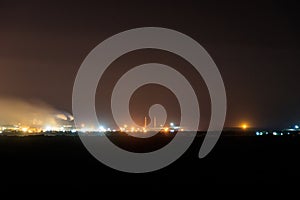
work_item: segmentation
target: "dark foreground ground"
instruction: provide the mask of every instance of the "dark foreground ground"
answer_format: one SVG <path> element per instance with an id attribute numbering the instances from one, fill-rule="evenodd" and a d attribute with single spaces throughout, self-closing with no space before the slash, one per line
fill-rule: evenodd
<path id="1" fill-rule="evenodd" d="M 185 154 L 178 160 L 166 168 L 155 172 L 144 174 L 130 174 L 116 171 L 105 166 L 92 157 L 84 147 L 78 137 L 68 137 L 64 136 L 54 137 L 34 136 L 36 137 L 0 137 L 0 156 L 1 162 L 0 166 L 1 184 L 53 184 L 51 185 L 61 184 L 85 185 L 94 183 L 97 184 L 155 184 L 163 185 L 168 184 L 193 184 L 220 183 L 225 184 L 230 183 L 285 184 L 300 184 L 300 165 L 298 160 L 300 159 L 300 137 L 267 137 L 245 136 L 240 137 L 234 136 L 222 136 L 213 151 L 205 158 L 200 160 L 197 156 L 203 137 L 197 137 L 193 144 Z M 161 136 L 162 141 L 167 139 Z M 136 145 L 130 142 L 130 145 Z"/>

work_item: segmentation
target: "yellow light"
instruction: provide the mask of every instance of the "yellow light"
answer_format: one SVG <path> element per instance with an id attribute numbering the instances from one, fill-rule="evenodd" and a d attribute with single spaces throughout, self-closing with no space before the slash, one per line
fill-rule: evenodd
<path id="1" fill-rule="evenodd" d="M 169 128 L 164 128 L 164 131 L 167 132 L 168 132 Z"/>
<path id="2" fill-rule="evenodd" d="M 242 124 L 242 129 L 246 130 L 248 127 L 248 125 L 246 124 Z"/>

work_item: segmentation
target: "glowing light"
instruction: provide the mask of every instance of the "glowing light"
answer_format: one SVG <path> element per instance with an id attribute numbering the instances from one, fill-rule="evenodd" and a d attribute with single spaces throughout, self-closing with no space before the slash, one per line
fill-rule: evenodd
<path id="1" fill-rule="evenodd" d="M 4 132 L 0 131 L 0 135 L 1 134 Z"/>
<path id="2" fill-rule="evenodd" d="M 173 127 L 174 125 L 173 121 L 172 123 L 171 121 L 170 126 Z"/>
<path id="3" fill-rule="evenodd" d="M 256 135 L 259 136 L 260 134 L 260 132 L 256 132 Z"/>
<path id="4" fill-rule="evenodd" d="M 76 129 L 72 129 L 71 131 L 72 133 L 76 133 L 78 131 Z"/>
<path id="5" fill-rule="evenodd" d="M 297 125 L 293 126 L 296 128 L 294 129 L 299 129 L 299 126 Z"/>
<path id="6" fill-rule="evenodd" d="M 248 129 L 248 125 L 244 123 L 244 124 L 241 125 L 241 128 L 245 130 Z"/>
<path id="7" fill-rule="evenodd" d="M 25 127 L 21 129 L 23 133 L 24 132 L 27 132 L 28 130 L 28 128 L 25 128 Z"/>
<path id="8" fill-rule="evenodd" d="M 106 129 L 102 126 L 100 126 L 99 129 L 100 132 L 106 132 Z"/>
<path id="9" fill-rule="evenodd" d="M 45 126 L 47 127 L 43 130 L 46 131 L 51 131 L 52 129 L 52 127 L 50 126 Z"/>
<path id="10" fill-rule="evenodd" d="M 169 128 L 168 129 L 167 127 L 163 129 L 165 130 L 163 131 L 168 132 Z"/>

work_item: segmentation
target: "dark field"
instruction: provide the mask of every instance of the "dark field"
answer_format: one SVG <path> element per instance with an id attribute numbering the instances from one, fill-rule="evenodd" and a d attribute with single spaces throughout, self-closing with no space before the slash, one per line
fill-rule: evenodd
<path id="1" fill-rule="evenodd" d="M 52 137 L 37 136 L 33 137 L 0 137 L 1 179 L 1 183 L 10 184 L 65 184 L 84 185 L 93 183 L 98 184 L 157 184 L 161 185 L 168 184 L 175 184 L 220 183 L 224 184 L 231 183 L 239 183 L 275 184 L 279 183 L 284 184 L 300 183 L 300 165 L 298 161 L 300 153 L 300 136 L 286 137 L 275 136 L 277 137 L 235 136 L 222 136 L 212 152 L 204 159 L 198 159 L 198 153 L 203 137 L 197 137 L 193 144 L 185 154 L 178 160 L 166 168 L 155 172 L 144 174 L 130 174 L 116 171 L 105 166 L 92 157 L 84 147 L 78 137 L 72 137 L 62 136 Z M 127 137 L 120 138 L 127 145 L 140 146 L 131 141 L 127 141 Z M 157 144 L 168 141 L 168 137 L 158 137 Z"/>

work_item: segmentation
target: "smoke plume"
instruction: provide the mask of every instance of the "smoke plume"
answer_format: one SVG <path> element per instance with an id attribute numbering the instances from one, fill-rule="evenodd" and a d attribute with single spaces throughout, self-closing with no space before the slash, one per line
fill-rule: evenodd
<path id="1" fill-rule="evenodd" d="M 40 101 L 27 101 L 19 99 L 8 97 L 0 97 L 0 125 L 16 125 L 20 124 L 29 126 L 33 126 L 40 127 L 49 125 L 52 126 L 56 126 L 59 120 L 68 120 L 73 119 L 71 115 L 64 112 L 60 111 L 45 103 Z"/>

